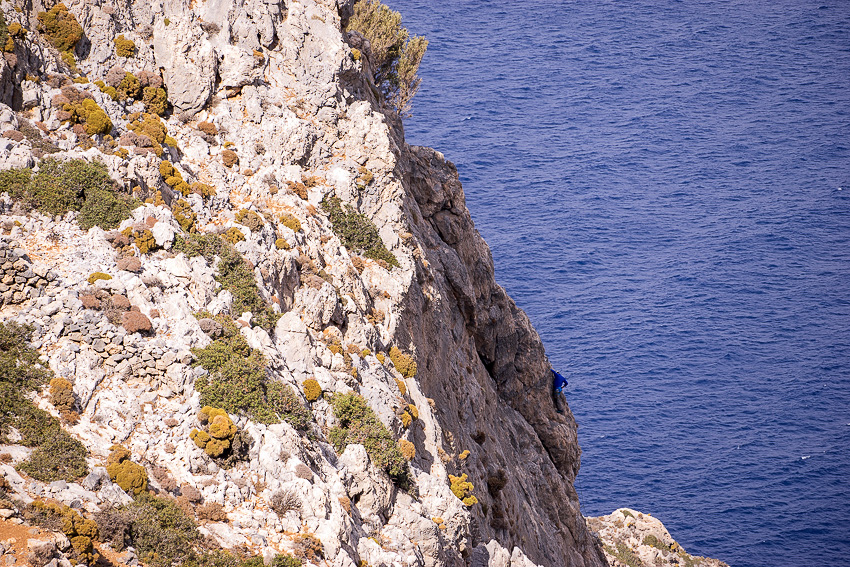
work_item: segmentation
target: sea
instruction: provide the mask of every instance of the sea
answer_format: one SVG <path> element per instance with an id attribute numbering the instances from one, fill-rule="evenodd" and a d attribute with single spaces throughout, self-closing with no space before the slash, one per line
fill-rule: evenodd
<path id="1" fill-rule="evenodd" d="M 721 559 L 734 567 L 850 566 L 850 0 L 581 0 L 469 1 L 385 0 L 414 35 L 425 35 L 431 42 L 420 69 L 421 85 L 405 127 L 407 142 L 436 148 L 457 166 L 476 227 L 492 248 L 498 281 L 528 314 L 543 340 L 552 365 L 568 378 L 567 398 L 578 423 L 583 464 L 576 485 L 585 516 L 601 515 L 626 506 L 659 518 L 689 553 Z"/>

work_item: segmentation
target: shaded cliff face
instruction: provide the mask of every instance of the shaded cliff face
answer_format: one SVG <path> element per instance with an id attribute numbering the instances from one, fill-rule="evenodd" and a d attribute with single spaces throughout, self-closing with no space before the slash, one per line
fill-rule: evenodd
<path id="1" fill-rule="evenodd" d="M 408 212 L 425 253 L 426 259 L 406 295 L 398 337 L 411 341 L 425 370 L 419 379 L 424 392 L 437 401 L 437 414 L 444 431 L 452 432 L 451 444 L 456 454 L 468 449 L 472 453 L 463 466 L 477 486 L 488 487 L 482 499 L 487 505 L 475 511 L 480 536 L 502 538 L 523 549 L 533 560 L 541 564 L 586 565 L 602 564 L 595 542 L 586 530 L 573 484 L 581 460 L 572 413 L 557 414 L 551 394 L 551 370 L 539 337 L 526 316 L 495 281 L 490 249 L 474 228 L 455 167 L 430 148 L 406 147 L 403 178 L 409 190 Z"/>
<path id="2" fill-rule="evenodd" d="M 581 460 L 573 416 L 555 412 L 546 352 L 526 316 L 495 281 L 490 251 L 473 226 L 455 168 L 434 150 L 405 145 L 400 120 L 376 98 L 369 70 L 369 46 L 358 36 L 340 31 L 351 5 L 323 0 L 282 3 L 253 0 L 67 3 L 84 34 L 72 53 L 76 71 L 37 29 L 37 14 L 55 4 L 36 2 L 19 11 L 4 8 L 6 19 L 30 30 L 1 61 L 0 169 L 37 165 L 46 147 L 59 158 L 101 162 L 119 185 L 145 201 L 116 227 L 127 235 L 150 233 L 150 242 L 94 228 L 82 231 L 73 211 L 61 217 L 26 210 L 8 198 L 1 201 L 3 237 L 35 278 L 0 306 L 0 319 L 35 325 L 34 343 L 73 388 L 80 422 L 66 428 L 86 445 L 94 477 L 55 492 L 60 501 L 82 500 L 88 513 L 131 499 L 101 467 L 117 442 L 149 471 L 152 487 L 169 496 L 192 487 L 202 502 L 222 505 L 226 519 L 203 526 L 203 532 L 225 547 L 245 546 L 266 556 L 298 549 L 296 537 L 315 534 L 321 540 L 325 564 L 347 567 L 357 564 L 435 566 L 598 566 L 606 562 L 581 516 L 573 484 Z M 308 426 L 263 422 L 240 410 L 230 414 L 248 446 L 243 461 L 224 466 L 195 441 L 205 370 L 192 362 L 216 337 L 216 326 L 197 312 L 229 318 L 248 345 L 267 360 L 266 379 L 293 388 L 299 404 L 312 411 Z M 364 441 L 333 448 L 331 429 L 342 424 L 332 406 L 333 395 L 361 394 L 393 440 L 407 442 L 411 488 L 399 491 Z M 244 313 L 222 281 L 223 262 L 177 248 L 190 233 L 231 238 L 266 308 L 281 316 L 274 325 L 263 325 L 259 313 Z M 369 218 L 397 267 L 345 247 L 326 204 L 332 196 Z M 141 333 L 95 307 L 95 300 L 123 303 L 143 316 L 149 327 Z M 68 118 L 74 103 L 90 100 L 111 120 L 108 128 Z M 45 486 L 0 466 L 19 498 L 33 499 Z M 171 106 L 162 118 L 140 119 L 139 113 L 150 110 L 160 88 Z M 297 494 L 300 506 L 277 513 L 272 498 L 282 490 Z M 465 474 L 478 504 L 452 493 L 451 478 Z M 415 357 L 416 376 L 388 357 L 393 346 Z M 128 73 L 152 89 L 150 99 L 128 94 Z M 119 33 L 135 43 L 132 58 L 116 53 Z M 315 381 L 325 396 L 305 396 L 308 380 Z M 46 265 L 55 267 L 47 285 L 39 281 Z M 26 448 L 15 448 L 16 463 L 29 457 Z M 54 412 L 44 391 L 37 403 Z"/>

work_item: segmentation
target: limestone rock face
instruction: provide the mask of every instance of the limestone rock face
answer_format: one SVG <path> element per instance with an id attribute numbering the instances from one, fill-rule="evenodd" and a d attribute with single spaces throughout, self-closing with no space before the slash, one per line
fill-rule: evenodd
<path id="1" fill-rule="evenodd" d="M 165 494 L 184 494 L 193 505 L 222 505 L 228 521 L 209 522 L 200 529 L 224 547 L 242 546 L 266 558 L 296 549 L 296 534 L 319 537 L 326 564 L 343 567 L 361 564 L 414 567 L 595 567 L 607 564 L 600 545 L 582 517 L 573 484 L 581 461 L 571 412 L 556 413 L 551 396 L 551 375 L 542 343 L 527 318 L 495 281 L 491 252 L 472 224 L 456 169 L 435 150 L 405 144 L 400 118 L 379 98 L 368 69 L 368 42 L 341 26 L 352 10 L 349 0 L 188 0 L 66 3 L 85 33 L 74 51 L 76 72 L 36 29 L 37 14 L 47 6 L 36 0 L 17 11 L 4 2 L 4 17 L 30 30 L 0 66 L 0 169 L 33 166 L 46 156 L 102 162 L 121 190 L 138 196 L 140 203 L 118 227 L 81 229 L 73 211 L 60 216 L 25 210 L 7 195 L 0 197 L 0 268 L 5 279 L 0 319 L 33 326 L 33 343 L 55 374 L 72 383 L 80 421 L 66 428 L 86 446 L 94 471 L 100 471 L 113 445 L 120 442 L 147 468 L 151 486 Z M 288 387 L 310 423 L 296 427 L 284 418 L 261 423 L 245 413 L 230 414 L 245 449 L 237 463 L 211 457 L 193 441 L 202 404 L 200 385 L 211 373 L 197 364 L 198 352 L 222 336 L 224 319 L 264 361 L 267 380 Z M 368 423 L 408 460 L 409 484 L 399 486 L 382 467 L 374 437 L 340 446 L 333 397 L 354 392 L 363 397 L 377 420 Z M 98 472 L 50 492 L 53 498 L 91 514 L 132 497 Z M 346 248 L 340 226 L 331 223 L 328 198 L 333 197 L 367 223 L 396 262 L 368 258 L 367 251 Z M 146 127 L 138 122 L 151 103 L 141 95 L 112 96 L 107 86 L 128 74 L 149 86 L 165 84 L 168 110 Z M 114 125 L 108 137 L 70 122 L 63 102 L 68 96 L 92 99 Z M 198 235 L 226 238 L 241 259 L 228 266 L 221 254 L 188 256 L 180 242 Z M 27 502 L 50 488 L 2 466 L 15 498 Z M 113 45 L 118 33 L 135 42 L 134 57 L 118 56 Z M 255 292 L 261 307 L 245 313 L 245 290 Z M 8 448 L 15 464 L 28 457 L 28 447 Z M 55 412 L 46 390 L 35 398 L 42 408 Z M 238 285 L 225 276 L 239 266 Z"/>
<path id="2" fill-rule="evenodd" d="M 689 555 L 679 543 L 674 540 L 661 521 L 647 514 L 626 508 L 622 508 L 606 516 L 587 518 L 588 527 L 597 532 L 602 542 L 606 557 L 611 567 L 628 567 L 632 565 L 670 567 L 681 565 L 692 565 L 696 567 L 729 567 L 719 560 Z"/>
<path id="3" fill-rule="evenodd" d="M 163 70 L 163 77 L 169 96 L 169 100 L 178 110 L 195 113 L 206 105 L 211 95 L 216 73 L 217 63 L 215 52 L 212 46 L 204 37 L 201 29 L 182 19 L 166 25 L 162 19 L 156 23 L 154 29 L 154 54 L 157 66 Z"/>

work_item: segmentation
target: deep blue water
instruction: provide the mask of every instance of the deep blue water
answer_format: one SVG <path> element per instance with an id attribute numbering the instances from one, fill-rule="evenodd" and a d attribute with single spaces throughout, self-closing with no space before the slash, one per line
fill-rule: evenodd
<path id="1" fill-rule="evenodd" d="M 735 567 L 850 565 L 850 143 L 850 3 L 846 0 L 565 1 L 535 0 L 525 2 L 389 0 L 411 30 L 432 41 L 420 72 L 423 82 L 406 129 L 408 142 L 436 147 L 457 164 L 476 225 L 493 250 L 498 280 L 533 319 L 555 367 L 569 375 L 569 401 L 578 421 L 583 460 L 577 486 L 585 515 L 599 515 L 625 505 L 658 516 L 689 552 L 721 558 Z"/>

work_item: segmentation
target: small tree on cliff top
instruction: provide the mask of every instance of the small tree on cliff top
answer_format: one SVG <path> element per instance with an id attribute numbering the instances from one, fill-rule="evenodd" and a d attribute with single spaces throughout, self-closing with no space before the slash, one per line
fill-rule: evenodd
<path id="1" fill-rule="evenodd" d="M 410 36 L 408 30 L 401 25 L 401 15 L 376 0 L 362 0 L 354 6 L 354 13 L 348 24 L 348 29 L 360 32 L 371 44 L 374 81 L 382 91 L 385 97 L 402 117 L 411 116 L 412 100 L 419 87 L 421 80 L 416 74 L 429 42 L 422 36 Z"/>

